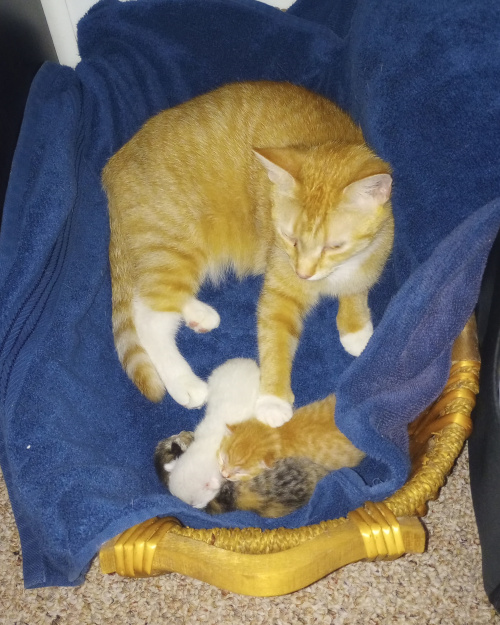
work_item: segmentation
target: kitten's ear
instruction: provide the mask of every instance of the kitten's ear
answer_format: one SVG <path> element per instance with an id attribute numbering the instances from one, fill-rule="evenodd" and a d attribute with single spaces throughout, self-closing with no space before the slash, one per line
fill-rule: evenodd
<path id="1" fill-rule="evenodd" d="M 287 195 L 293 193 L 300 170 L 301 164 L 300 154 L 292 148 L 255 148 L 253 150 L 256 156 L 266 169 L 269 178 L 279 189 L 283 194 Z"/>
<path id="2" fill-rule="evenodd" d="M 267 468 L 271 468 L 275 462 L 276 458 L 275 454 L 271 451 L 268 451 L 264 456 L 261 462 L 261 467 L 265 469 Z"/>
<path id="3" fill-rule="evenodd" d="M 383 173 L 370 176 L 354 182 L 345 187 L 344 194 L 352 204 L 361 209 L 373 209 L 386 203 L 390 199 L 392 184 L 392 179 L 391 175 Z"/>

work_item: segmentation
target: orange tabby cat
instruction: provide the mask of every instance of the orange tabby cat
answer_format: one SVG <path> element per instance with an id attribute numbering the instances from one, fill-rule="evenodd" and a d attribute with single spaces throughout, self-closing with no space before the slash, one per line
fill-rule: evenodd
<path id="1" fill-rule="evenodd" d="M 218 454 L 218 458 L 222 476 L 231 481 L 249 480 L 272 466 L 279 460 L 290 457 L 306 458 L 330 471 L 345 467 L 357 466 L 365 455 L 352 444 L 337 428 L 334 420 L 335 396 L 331 395 L 322 400 L 298 409 L 290 420 L 279 428 L 273 428 L 254 418 L 227 427 L 230 432 L 222 441 Z"/>
<path id="2" fill-rule="evenodd" d="M 217 279 L 230 267 L 240 276 L 266 274 L 258 308 L 258 337 L 261 372 L 261 387 L 256 409 L 257 418 L 273 426 L 280 426 L 292 416 L 291 366 L 306 314 L 323 294 L 339 298 L 337 324 L 343 346 L 350 354 L 360 355 L 373 331 L 366 295 L 379 277 L 392 248 L 394 224 L 389 200 L 392 180 L 389 166 L 366 146 L 362 133 L 347 114 L 325 98 L 292 84 L 261 81 L 229 84 L 152 117 L 110 160 L 103 171 L 103 183 L 108 197 L 111 229 L 110 258 L 113 297 L 113 329 L 118 356 L 130 378 L 149 399 L 159 402 L 166 389 L 177 402 L 191 409 L 206 402 L 206 383 L 197 377 L 177 348 L 174 337 L 182 320 L 196 332 L 208 332 L 219 325 L 219 315 L 214 309 L 195 298 L 204 279 Z"/>

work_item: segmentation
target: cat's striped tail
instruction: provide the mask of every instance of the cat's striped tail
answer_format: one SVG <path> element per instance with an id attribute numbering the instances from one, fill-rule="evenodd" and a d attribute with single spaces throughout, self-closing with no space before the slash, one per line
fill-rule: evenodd
<path id="1" fill-rule="evenodd" d="M 120 220 L 116 213 L 111 194 L 108 195 L 111 231 L 111 237 L 109 250 L 112 290 L 112 323 L 115 346 L 121 363 L 128 376 L 145 396 L 153 402 L 159 402 L 164 396 L 166 391 L 165 386 L 150 358 L 140 341 L 135 324 L 133 305 L 134 292 L 132 282 L 133 269 L 131 265 L 130 256 L 123 247 L 126 238 L 121 230 Z"/>

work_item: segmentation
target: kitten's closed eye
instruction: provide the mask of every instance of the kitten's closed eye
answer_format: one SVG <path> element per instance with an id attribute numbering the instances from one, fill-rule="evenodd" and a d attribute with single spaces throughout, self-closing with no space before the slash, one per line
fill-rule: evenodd
<path id="1" fill-rule="evenodd" d="M 222 473 L 222 471 L 228 462 L 227 457 L 223 452 L 219 451 L 217 455 L 217 459 L 219 466 L 220 469 Z"/>
<path id="2" fill-rule="evenodd" d="M 223 468 L 221 472 L 222 476 L 226 479 L 230 481 L 239 481 L 251 477 L 248 471 L 238 468 Z"/>

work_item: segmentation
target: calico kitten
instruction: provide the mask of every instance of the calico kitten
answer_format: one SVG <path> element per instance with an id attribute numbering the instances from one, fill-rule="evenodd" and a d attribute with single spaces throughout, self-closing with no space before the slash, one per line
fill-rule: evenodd
<path id="1" fill-rule="evenodd" d="M 369 290 L 378 279 L 392 248 L 394 223 L 389 199 L 392 181 L 390 167 L 366 145 L 360 128 L 332 102 L 301 87 L 285 83 L 262 81 L 230 84 L 153 116 L 107 163 L 102 178 L 109 205 L 111 233 L 110 254 L 114 338 L 118 356 L 127 374 L 147 397 L 158 402 L 167 390 L 177 402 L 189 408 L 200 407 L 207 399 L 207 384 L 195 375 L 175 344 L 176 331 L 182 320 L 196 332 L 207 332 L 220 325 L 218 312 L 195 297 L 205 279 L 219 279 L 228 267 L 239 276 L 266 274 L 258 306 L 258 338 L 261 378 L 256 417 L 275 428 L 292 417 L 291 367 L 306 314 L 322 295 L 339 298 L 337 325 L 344 349 L 359 356 L 374 331 L 367 299 Z"/>
<path id="2" fill-rule="evenodd" d="M 289 457 L 278 460 L 271 468 L 263 471 L 249 480 L 238 482 L 224 481 L 219 492 L 207 505 L 206 511 L 213 515 L 237 510 L 243 510 L 255 512 L 261 516 L 275 518 L 286 515 L 307 504 L 313 494 L 317 484 L 329 471 L 320 465 L 307 458 Z"/>
<path id="3" fill-rule="evenodd" d="M 189 433 L 183 432 L 168 444 L 159 443 L 155 456 L 155 464 L 162 480 L 168 482 L 168 488 L 173 495 L 194 507 L 203 508 L 219 491 L 223 481 L 217 458 L 217 451 L 226 432 L 227 424 L 234 424 L 249 418 L 253 415 L 259 387 L 259 368 L 253 360 L 240 358 L 229 360 L 214 370 L 208 381 L 208 400 L 204 418 L 195 429 L 192 441 L 182 454 L 178 453 L 189 439 Z"/>
<path id="4" fill-rule="evenodd" d="M 228 426 L 229 433 L 223 439 L 218 453 L 219 463 L 222 476 L 231 481 L 246 480 L 259 474 L 264 469 L 274 466 L 277 461 L 286 457 L 305 457 L 330 471 L 345 467 L 354 467 L 361 461 L 365 454 L 356 448 L 336 427 L 334 417 L 336 399 L 333 394 L 326 398 L 298 409 L 290 421 L 278 428 L 273 428 L 253 418 L 240 423 Z"/>
<path id="5" fill-rule="evenodd" d="M 218 514 L 238 510 L 252 511 L 262 516 L 276 518 L 290 513 L 306 504 L 313 494 L 317 484 L 329 471 L 320 465 L 307 458 L 281 458 L 270 468 L 247 480 L 238 482 L 223 480 L 218 491 L 204 509 L 211 514 Z M 169 488 L 169 477 L 176 460 L 181 456 L 194 438 L 193 433 L 184 431 L 159 442 L 155 451 L 155 465 L 158 476 L 165 486 Z"/>

